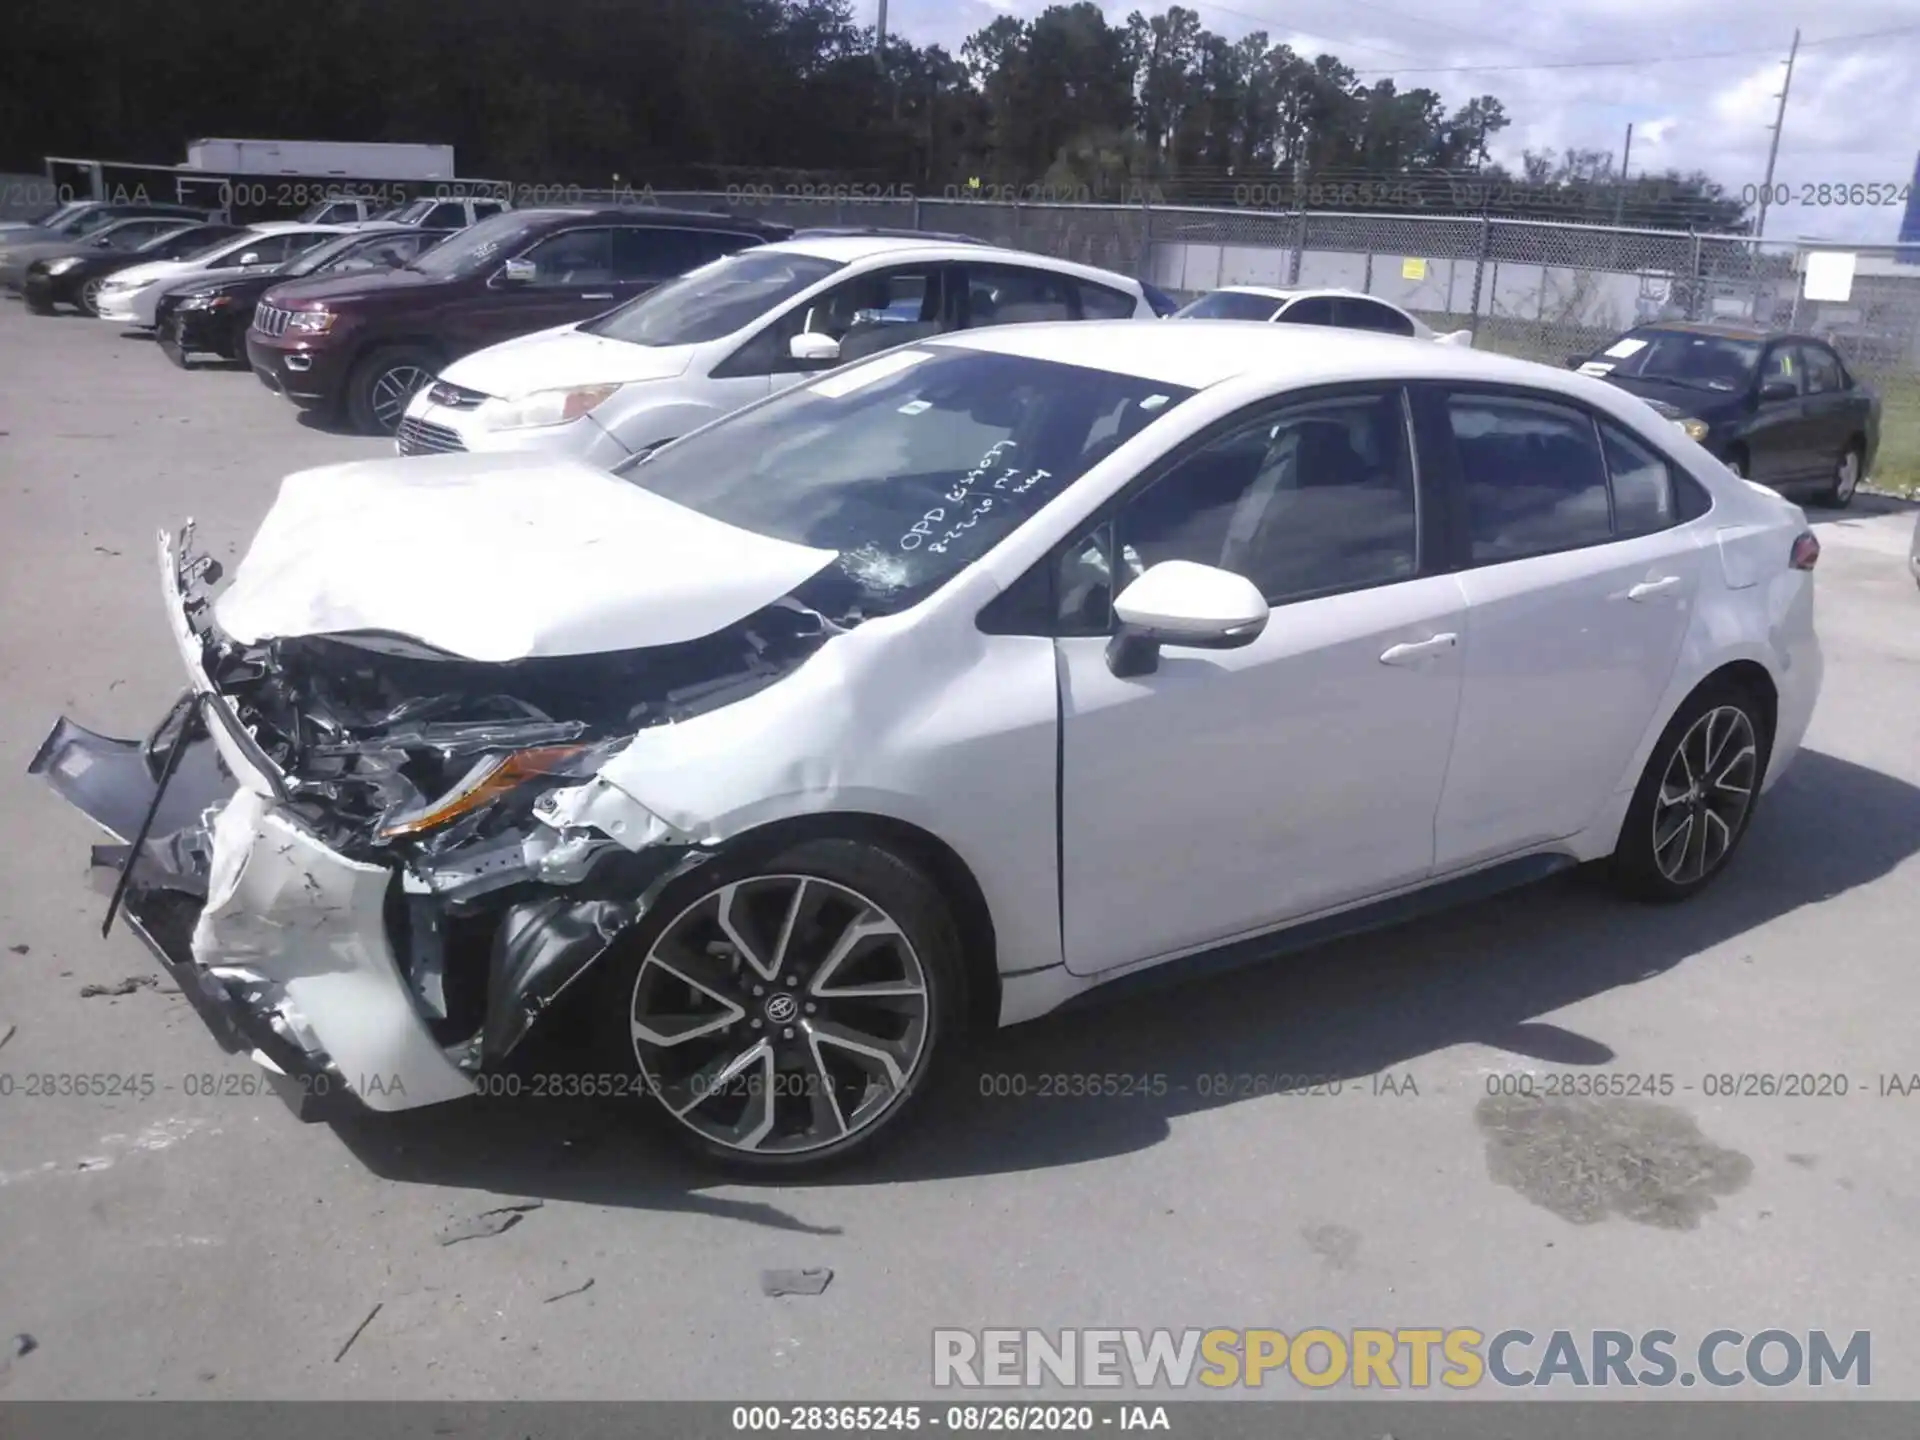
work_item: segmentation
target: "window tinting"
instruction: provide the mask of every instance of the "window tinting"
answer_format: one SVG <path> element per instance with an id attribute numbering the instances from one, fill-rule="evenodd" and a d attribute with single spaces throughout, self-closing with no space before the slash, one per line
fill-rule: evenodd
<path id="1" fill-rule="evenodd" d="M 1280 322 L 1287 323 L 1331 326 L 1336 324 L 1335 303 L 1331 297 L 1317 296 L 1299 300 L 1288 306 L 1276 317 Z"/>
<path id="2" fill-rule="evenodd" d="M 975 328 L 991 325 L 1071 320 L 1075 318 L 1069 278 L 1047 271 L 1015 267 L 967 266 L 970 325 Z"/>
<path id="3" fill-rule="evenodd" d="M 613 261 L 616 278 L 625 281 L 662 281 L 671 279 L 753 244 L 749 237 L 716 231 L 670 229 L 646 226 L 625 226 L 614 230 Z"/>
<path id="4" fill-rule="evenodd" d="M 1466 491 L 1472 558 L 1476 563 L 1495 563 L 1603 542 L 1611 538 L 1607 476 L 1592 423 L 1586 416 L 1549 405 L 1518 399 L 1455 395 L 1447 404 Z"/>
<path id="5" fill-rule="evenodd" d="M 1338 304 L 1341 324 L 1346 327 L 1410 337 L 1415 333 L 1412 322 L 1403 314 L 1378 302 L 1356 299 L 1342 299 Z"/>
<path id="6" fill-rule="evenodd" d="M 1803 345 L 1800 352 L 1809 393 L 1831 393 L 1845 388 L 1839 364 L 1835 356 L 1823 347 L 1815 345 Z"/>
<path id="7" fill-rule="evenodd" d="M 1192 302 L 1175 313 L 1175 318 L 1228 319 L 1264 322 L 1271 319 L 1282 302 L 1271 296 L 1228 291 L 1217 291 Z"/>
<path id="8" fill-rule="evenodd" d="M 1393 390 L 1304 404 L 1229 433 L 1187 459 L 1128 504 L 1118 520 L 1123 567 L 1141 570 L 1168 559 L 1184 559 L 1228 569 L 1253 581 L 1272 602 L 1412 576 L 1417 563 L 1416 502 L 1399 391 Z"/>
<path id="9" fill-rule="evenodd" d="M 1676 520 L 1676 498 L 1671 470 L 1663 459 L 1619 427 L 1603 422 L 1601 428 L 1603 451 L 1612 488 L 1615 535 L 1621 538 L 1653 533 L 1671 526 Z"/>
<path id="10" fill-rule="evenodd" d="M 1136 300 L 1126 293 L 1080 280 L 1077 284 L 1081 302 L 1082 316 L 1086 319 L 1121 319 L 1133 317 L 1136 309 Z"/>
<path id="11" fill-rule="evenodd" d="M 673 280 L 581 327 L 588 332 L 640 345 L 663 346 L 703 343 L 740 331 L 841 268 L 840 263 L 786 251 L 750 249 Z M 734 374 L 769 374 L 771 341 L 758 369 L 735 369 Z"/>
<path id="12" fill-rule="evenodd" d="M 1805 388 L 1802 367 L 1796 362 L 1795 347 L 1783 344 L 1774 346 L 1768 351 L 1762 366 L 1760 380 L 1763 386 L 1782 380 L 1793 386 L 1796 393 L 1804 393 Z"/>
<path id="13" fill-rule="evenodd" d="M 565 231 L 535 246 L 526 256 L 536 267 L 535 283 L 555 287 L 611 283 L 613 278 L 611 259 L 611 236 L 606 228 Z"/>

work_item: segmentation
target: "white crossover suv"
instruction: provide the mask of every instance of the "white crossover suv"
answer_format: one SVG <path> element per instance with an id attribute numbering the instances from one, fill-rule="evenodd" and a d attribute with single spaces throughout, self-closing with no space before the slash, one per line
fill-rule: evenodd
<path id="1" fill-rule="evenodd" d="M 719 416 L 876 350 L 953 331 L 1024 322 L 1152 317 L 1156 312 L 1141 284 L 1117 273 L 1024 252 L 935 237 L 871 234 L 835 234 L 793 238 L 725 257 L 596 318 L 509 340 L 458 359 L 415 395 L 396 434 L 399 453 L 523 450 L 571 454 L 608 466 L 688 433 Z"/>

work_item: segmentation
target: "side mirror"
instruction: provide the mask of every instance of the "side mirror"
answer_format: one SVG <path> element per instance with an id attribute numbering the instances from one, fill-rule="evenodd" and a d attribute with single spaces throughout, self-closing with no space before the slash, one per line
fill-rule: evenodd
<path id="1" fill-rule="evenodd" d="M 534 261 L 516 257 L 505 262 L 500 273 L 504 283 L 511 285 L 531 285 L 537 277 L 537 267 Z"/>
<path id="2" fill-rule="evenodd" d="M 1189 561 L 1167 561 L 1151 567 L 1119 593 L 1112 606 L 1119 625 L 1106 651 L 1109 668 L 1116 677 L 1127 678 L 1154 672 L 1161 646 L 1224 650 L 1247 646 L 1263 633 L 1271 611 L 1257 587 L 1239 574 Z"/>
<path id="3" fill-rule="evenodd" d="M 1767 402 L 1798 398 L 1800 391 L 1792 380 L 1776 378 L 1763 382 L 1759 392 L 1760 401 Z"/>
<path id="4" fill-rule="evenodd" d="M 830 363 L 839 360 L 841 346 L 840 341 L 829 335 L 808 332 L 794 336 L 790 342 L 789 353 L 792 359 L 805 363 L 814 364 Z"/>
<path id="5" fill-rule="evenodd" d="M 250 266 L 260 263 L 260 258 L 258 252 L 248 251 L 239 256 L 237 264 L 241 266 Z"/>

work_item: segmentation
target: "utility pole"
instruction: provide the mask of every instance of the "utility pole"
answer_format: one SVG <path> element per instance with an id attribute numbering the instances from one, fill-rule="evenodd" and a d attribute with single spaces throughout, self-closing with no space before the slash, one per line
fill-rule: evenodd
<path id="1" fill-rule="evenodd" d="M 1630 157 L 1633 133 L 1633 126 L 1630 122 L 1627 127 L 1625 143 L 1617 186 L 1616 206 L 1613 224 L 1616 229 L 1620 228 L 1623 217 L 1624 203 L 1628 181 Z"/>
<path id="2" fill-rule="evenodd" d="M 1782 90 L 1777 97 L 1779 102 L 1773 126 L 1765 175 L 1760 197 L 1755 232 L 1755 240 L 1763 238 L 1767 214 L 1773 186 L 1776 162 L 1790 86 L 1800 40 L 1800 32 L 1796 27 L 1786 67 Z"/>
<path id="3" fill-rule="evenodd" d="M 876 55 L 883 72 L 885 72 L 887 39 L 887 20 L 888 0 L 878 0 L 878 10 L 876 30 Z"/>

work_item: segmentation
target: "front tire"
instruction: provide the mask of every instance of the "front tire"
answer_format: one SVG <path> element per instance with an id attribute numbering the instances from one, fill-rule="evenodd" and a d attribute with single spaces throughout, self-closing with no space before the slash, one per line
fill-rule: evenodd
<path id="1" fill-rule="evenodd" d="M 1863 451 L 1859 441 L 1849 441 L 1835 463 L 1833 477 L 1825 489 L 1819 492 L 1815 498 L 1817 503 L 1826 508 L 1844 508 L 1851 504 L 1862 476 L 1863 462 Z"/>
<path id="2" fill-rule="evenodd" d="M 348 419 L 357 432 L 369 435 L 393 435 L 414 392 L 431 382 L 439 367 L 438 357 L 421 348 L 401 346 L 378 350 L 359 361 L 349 375 L 346 394 Z"/>
<path id="3" fill-rule="evenodd" d="M 75 300 L 76 305 L 84 314 L 96 319 L 100 317 L 99 299 L 104 281 L 98 278 L 85 280 L 76 295 Z"/>
<path id="4" fill-rule="evenodd" d="M 1630 898 L 1666 904 L 1691 897 L 1712 882 L 1725 868 L 1747 831 L 1765 774 L 1772 739 L 1762 710 L 1746 688 L 1727 680 L 1700 689 L 1681 706 L 1656 743 L 1631 802 L 1610 865 L 1615 884 Z"/>
<path id="5" fill-rule="evenodd" d="M 602 972 L 600 1045 L 608 1069 L 637 1078 L 676 1138 L 710 1159 L 753 1173 L 812 1171 L 868 1153 L 895 1132 L 958 1045 L 968 1011 L 967 980 L 957 928 L 936 887 L 916 866 L 894 852 L 863 841 L 809 840 L 757 860 L 708 862 L 663 892 L 652 912 L 607 961 Z"/>

